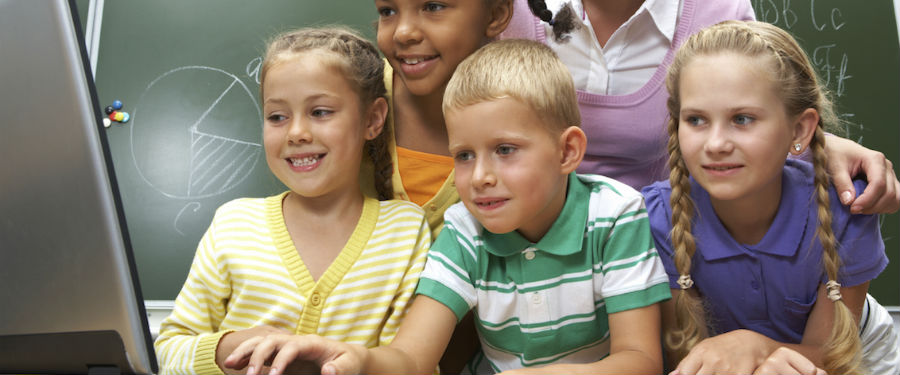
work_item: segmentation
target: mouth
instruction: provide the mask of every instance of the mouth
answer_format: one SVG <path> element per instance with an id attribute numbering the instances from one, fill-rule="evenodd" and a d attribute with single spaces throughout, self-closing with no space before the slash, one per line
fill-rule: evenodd
<path id="1" fill-rule="evenodd" d="M 711 165 L 703 165 L 702 168 L 706 170 L 718 172 L 723 172 L 732 170 L 737 169 L 743 167 L 743 165 L 737 164 L 713 164 Z"/>
<path id="2" fill-rule="evenodd" d="M 410 57 L 402 57 L 397 59 L 402 63 L 408 65 L 417 65 L 424 62 L 436 59 L 439 55 L 431 55 L 433 56 Z"/>
<path id="3" fill-rule="evenodd" d="M 303 156 L 286 158 L 286 161 L 296 168 L 301 168 L 313 166 L 320 162 L 327 154 L 308 154 Z"/>
<path id="4" fill-rule="evenodd" d="M 500 207 L 508 201 L 508 199 L 496 198 L 483 198 L 481 199 L 476 199 L 472 202 L 479 208 L 482 209 L 486 209 L 488 210 Z"/>

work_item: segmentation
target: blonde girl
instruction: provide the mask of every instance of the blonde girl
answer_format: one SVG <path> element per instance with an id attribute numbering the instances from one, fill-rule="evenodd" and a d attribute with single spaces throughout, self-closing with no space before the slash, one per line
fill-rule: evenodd
<path id="1" fill-rule="evenodd" d="M 388 110 L 383 81 L 383 62 L 374 46 L 350 30 L 339 28 L 310 28 L 288 32 L 275 38 L 268 46 L 262 68 L 260 92 L 263 104 L 263 139 L 268 167 L 290 190 L 268 198 L 234 200 L 220 207 L 199 245 L 192 267 L 171 315 L 163 323 L 155 344 L 163 373 L 223 373 L 223 359 L 245 340 L 273 333 L 312 334 L 372 348 L 392 341 L 419 279 L 431 238 L 422 210 L 411 202 L 381 201 L 363 195 L 358 177 L 364 153 L 380 167 L 390 169 L 382 130 Z M 377 184 L 380 197 L 391 197 L 389 184 Z M 228 372 L 235 373 L 268 371 L 258 368 Z"/>
<path id="2" fill-rule="evenodd" d="M 677 54 L 668 72 L 669 152 L 670 179 L 644 188 L 652 231 L 669 276 L 674 299 L 663 306 L 665 345 L 671 361 L 678 364 L 672 374 L 772 372 L 775 367 L 766 357 L 782 355 L 784 346 L 832 374 L 848 374 L 862 371 L 859 319 L 866 305 L 868 283 L 883 270 L 887 262 L 876 216 L 854 216 L 839 202 L 825 169 L 826 162 L 824 126 L 836 124 L 836 117 L 805 53 L 788 33 L 767 23 L 727 21 L 700 31 L 686 41 Z M 813 164 L 787 159 L 785 155 L 801 153 L 810 147 Z M 896 336 L 888 336 L 882 347 L 896 346 Z M 810 370 L 799 363 L 788 372 Z"/>

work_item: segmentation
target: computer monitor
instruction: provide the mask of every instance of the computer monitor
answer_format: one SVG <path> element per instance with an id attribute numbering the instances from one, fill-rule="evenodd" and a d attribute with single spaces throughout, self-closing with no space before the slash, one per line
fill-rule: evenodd
<path id="1" fill-rule="evenodd" d="M 74 1 L 56 0 L 34 1 L 0 0 L 0 373 L 154 373 L 158 371 L 122 209 L 92 77 L 89 71 Z"/>

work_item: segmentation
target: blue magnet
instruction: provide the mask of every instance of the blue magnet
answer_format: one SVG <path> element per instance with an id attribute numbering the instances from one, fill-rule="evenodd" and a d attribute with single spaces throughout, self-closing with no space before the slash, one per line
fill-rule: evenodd
<path id="1" fill-rule="evenodd" d="M 113 102 L 112 107 L 116 110 L 122 109 L 123 105 L 123 104 L 121 101 L 117 100 L 114 101 Z"/>

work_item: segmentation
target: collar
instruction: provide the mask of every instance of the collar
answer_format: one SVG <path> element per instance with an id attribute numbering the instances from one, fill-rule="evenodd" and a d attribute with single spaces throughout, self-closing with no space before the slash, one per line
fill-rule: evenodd
<path id="1" fill-rule="evenodd" d="M 645 13 L 649 15 L 657 29 L 671 42 L 674 37 L 677 21 L 679 14 L 681 0 L 645 0 L 636 12 L 622 26 L 635 22 L 634 20 Z M 580 16 L 584 25 L 590 28 L 590 24 L 585 12 L 582 0 L 549 0 L 547 3 L 548 9 L 552 10 L 554 15 L 568 2 L 572 7 L 576 14 Z"/>
<path id="2" fill-rule="evenodd" d="M 641 9 L 636 13 L 640 13 L 644 8 L 649 13 L 658 30 L 671 42 L 674 37 L 677 21 L 679 14 L 680 0 L 646 0 L 642 5 Z"/>
<path id="3" fill-rule="evenodd" d="M 755 253 L 763 253 L 780 256 L 794 256 L 802 246 L 801 241 L 806 235 L 806 230 L 815 230 L 815 215 L 810 215 L 811 211 L 816 209 L 813 197 L 813 172 L 811 164 L 800 161 L 788 160 L 782 172 L 782 192 L 776 217 L 766 234 L 759 243 L 751 245 L 741 244 L 734 240 L 725 227 L 718 219 L 712 207 L 708 193 L 692 180 L 691 196 L 697 204 L 697 214 L 694 220 L 694 231 L 699 251 L 705 260 L 710 261 L 742 255 L 751 255 Z"/>
<path id="4" fill-rule="evenodd" d="M 506 257 L 517 254 L 530 247 L 558 256 L 571 255 L 581 251 L 589 208 L 590 188 L 576 177 L 574 172 L 568 176 L 568 182 L 565 205 L 548 232 L 535 244 L 530 242 L 516 231 L 500 234 L 496 234 L 485 230 L 483 233 L 485 249 L 494 256 Z"/>

